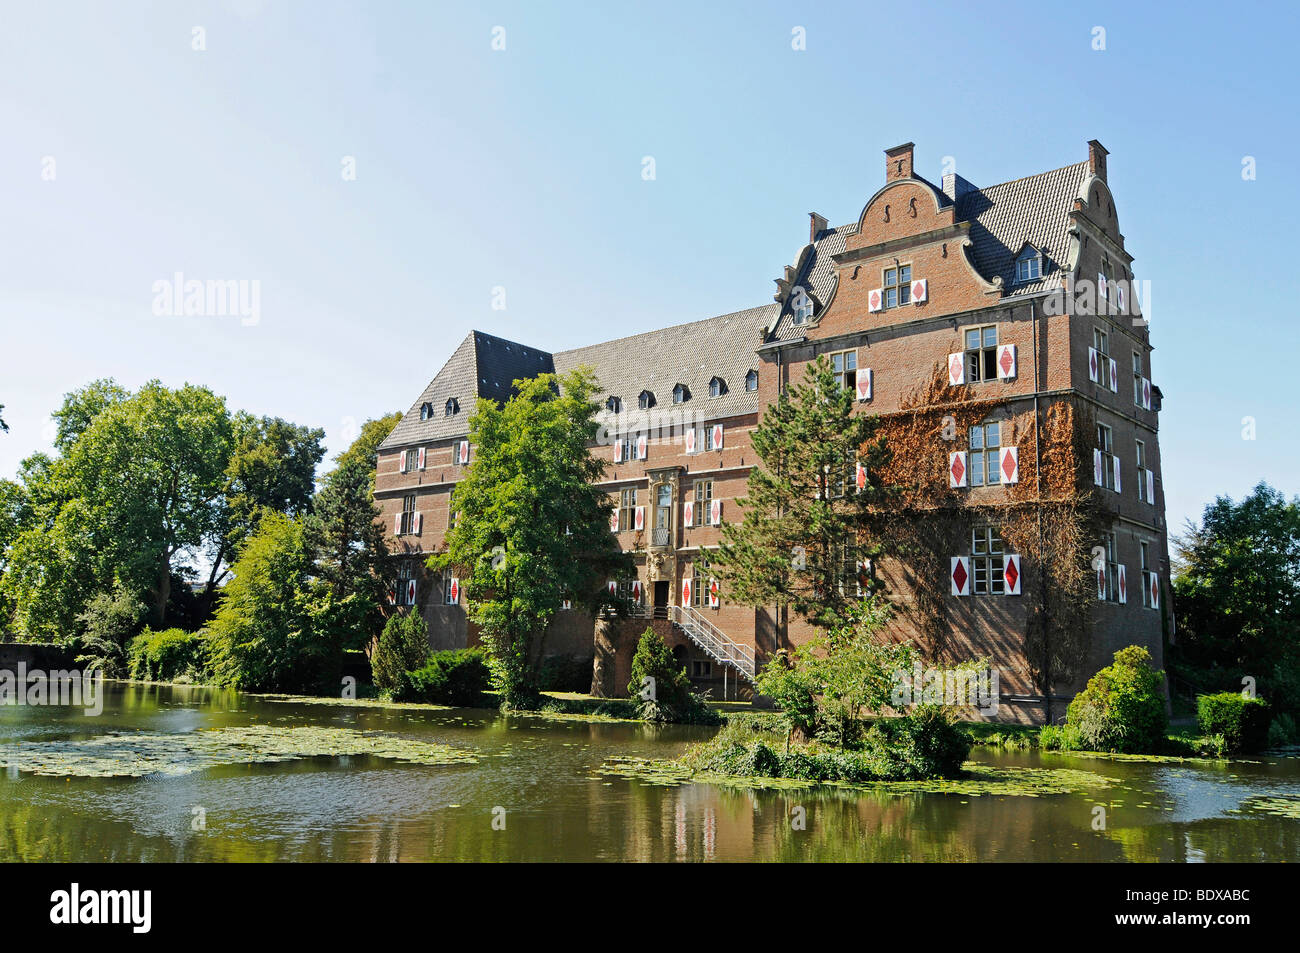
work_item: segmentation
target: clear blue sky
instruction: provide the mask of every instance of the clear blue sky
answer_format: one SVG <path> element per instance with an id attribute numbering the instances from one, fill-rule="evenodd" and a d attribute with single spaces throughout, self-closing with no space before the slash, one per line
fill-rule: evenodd
<path id="1" fill-rule="evenodd" d="M 407 406 L 471 327 L 555 350 L 764 303 L 807 236 L 809 209 L 847 223 L 882 182 L 884 148 L 913 139 L 920 173 L 937 178 L 944 155 L 973 183 L 989 184 L 1080 161 L 1094 136 L 1111 150 L 1109 175 L 1137 277 L 1152 281 L 1153 378 L 1166 395 L 1160 436 L 1172 527 L 1222 492 L 1239 497 L 1260 479 L 1296 493 L 1300 442 L 1293 438 L 1297 357 L 1293 220 L 1300 192 L 1295 102 L 1297 15 L 1281 5 L 1185 3 L 1145 11 L 1130 3 L 901 6 L 857 3 L 636 4 L 614 12 L 588 4 L 267 3 L 4 3 L 0 42 L 0 399 L 12 432 L 0 436 L 0 476 L 49 442 L 49 415 L 64 393 L 95 377 L 206 383 L 236 407 L 326 428 L 331 455 L 343 445 L 348 423 Z M 245 327 L 237 317 L 156 317 L 152 284 L 179 271 L 192 278 L 260 281 L 261 323 Z M 1242 157 L 1256 157 L 1257 180 L 1242 181 Z M 343 156 L 356 157 L 356 181 L 342 179 Z M 654 156 L 657 179 L 642 180 L 642 157 Z M 1242 440 L 1244 416 L 1256 418 L 1257 440 Z M 507 310 L 492 310 L 493 287 L 505 287 Z M 491 49 L 493 27 L 505 27 L 506 50 Z M 792 50 L 793 28 L 806 29 L 806 51 Z M 1093 50 L 1093 27 L 1106 28 L 1106 50 Z M 193 50 L 193 28 L 203 27 L 206 50 Z"/>

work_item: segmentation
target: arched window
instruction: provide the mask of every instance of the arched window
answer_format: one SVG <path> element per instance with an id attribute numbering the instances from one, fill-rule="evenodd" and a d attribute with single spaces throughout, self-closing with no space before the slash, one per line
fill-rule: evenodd
<path id="1" fill-rule="evenodd" d="M 688 388 L 684 385 L 678 382 L 673 389 L 673 403 L 678 404 L 682 403 L 689 399 L 690 394 Z"/>
<path id="2" fill-rule="evenodd" d="M 621 399 L 616 396 L 610 396 L 606 402 L 606 406 L 607 410 L 613 413 L 617 413 L 621 412 Z"/>
<path id="3" fill-rule="evenodd" d="M 644 410 L 651 409 L 655 404 L 655 398 L 654 393 L 644 389 L 640 394 L 638 400 L 639 409 Z"/>
<path id="4" fill-rule="evenodd" d="M 1027 244 L 1016 259 L 1016 282 L 1021 283 L 1036 280 L 1041 277 L 1042 269 L 1041 253 L 1031 245 Z"/>
<path id="5" fill-rule="evenodd" d="M 449 417 L 455 415 L 459 410 L 458 400 L 454 397 L 448 399 L 445 406 L 445 416 Z"/>
<path id="6" fill-rule="evenodd" d="M 790 298 L 792 321 L 794 325 L 799 326 L 803 325 L 812 318 L 814 308 L 812 299 L 802 286 L 797 286 L 793 291 Z"/>
<path id="7" fill-rule="evenodd" d="M 747 374 L 745 380 L 745 390 L 748 392 L 755 392 L 758 388 L 758 372 L 752 368 Z"/>
<path id="8" fill-rule="evenodd" d="M 710 398 L 716 398 L 722 396 L 727 392 L 727 387 L 725 382 L 721 377 L 715 376 L 710 379 Z"/>
<path id="9" fill-rule="evenodd" d="M 432 404 L 427 402 L 422 404 L 420 411 L 420 420 L 427 420 L 432 417 L 433 411 Z"/>

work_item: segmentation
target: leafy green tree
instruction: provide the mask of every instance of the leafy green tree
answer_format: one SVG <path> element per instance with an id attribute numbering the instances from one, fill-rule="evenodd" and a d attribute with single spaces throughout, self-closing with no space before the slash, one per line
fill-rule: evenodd
<path id="1" fill-rule="evenodd" d="M 93 597 L 79 618 L 83 628 L 82 653 L 77 656 L 77 661 L 102 671 L 106 677 L 121 677 L 127 674 L 127 645 L 140 630 L 148 608 L 138 595 L 119 583 L 109 592 L 100 593 Z"/>
<path id="2" fill-rule="evenodd" d="M 566 597 L 594 611 L 607 601 L 606 581 L 631 575 L 632 558 L 621 552 L 608 528 L 613 502 L 597 485 L 606 467 L 588 449 L 596 442 L 596 381 L 585 367 L 559 377 L 550 374 L 515 382 L 516 394 L 502 405 L 481 399 L 469 425 L 474 452 L 467 474 L 454 490 L 452 506 L 460 515 L 446 538 L 447 550 L 429 559 L 431 569 L 459 572 L 469 616 L 479 627 L 490 656 L 495 682 L 507 707 L 529 707 L 539 703 L 534 645 Z"/>
<path id="3" fill-rule="evenodd" d="M 398 692 L 405 687 L 407 674 L 422 667 L 430 656 L 427 626 L 419 611 L 410 611 L 392 616 L 387 621 L 371 659 L 372 675 L 374 686 Z"/>
<path id="4" fill-rule="evenodd" d="M 8 432 L 9 428 L 7 424 L 4 420 L 2 416 L 0 416 L 0 432 Z M 0 404 L 0 413 L 2 413 L 4 408 L 4 404 Z"/>
<path id="5" fill-rule="evenodd" d="M 403 415 L 400 411 L 382 417 L 366 421 L 362 426 L 360 433 L 348 448 L 336 458 L 336 467 L 351 463 L 360 463 L 373 474 L 377 465 L 378 448 L 401 420 Z"/>
<path id="6" fill-rule="evenodd" d="M 1189 523 L 1185 535 L 1175 539 L 1178 560 L 1173 584 L 1179 636 L 1170 654 L 1176 673 L 1206 689 L 1239 687 L 1242 676 L 1255 677 L 1258 690 L 1282 709 L 1300 709 L 1300 646 L 1295 637 L 1300 628 L 1300 498 L 1289 499 L 1263 482 L 1239 503 L 1222 496 L 1206 507 L 1200 525 Z"/>
<path id="7" fill-rule="evenodd" d="M 388 554 L 382 526 L 378 523 L 379 511 L 373 500 L 373 471 L 366 469 L 363 463 L 353 460 L 339 466 L 325 477 L 306 523 L 308 541 L 316 561 L 318 574 L 340 597 L 352 593 L 364 593 L 380 603 L 385 590 L 383 579 Z"/>
<path id="8" fill-rule="evenodd" d="M 721 548 L 711 562 L 726 583 L 732 599 L 748 605 L 789 605 L 810 623 L 828 632 L 842 627 L 851 617 L 851 607 L 859 600 L 857 564 L 878 554 L 866 538 L 870 509 L 887 496 L 876 475 L 887 456 L 883 440 L 875 439 L 879 419 L 855 412 L 856 394 L 838 383 L 830 364 L 822 356 L 808 366 L 804 382 L 794 385 L 766 411 L 751 439 L 761 464 L 750 472 L 747 495 L 742 501 L 744 521 L 723 524 Z M 865 470 L 864 487 L 857 489 L 857 464 Z"/>
<path id="9" fill-rule="evenodd" d="M 56 424 L 55 448 L 61 453 L 65 453 L 88 428 L 95 417 L 111 406 L 129 399 L 130 393 L 110 378 L 95 380 L 76 390 L 65 394 L 62 407 L 51 415 Z"/>
<path id="10" fill-rule="evenodd" d="M 632 663 L 628 692 L 637 704 L 639 716 L 649 722 L 716 724 L 720 719 L 701 697 L 692 693 L 690 680 L 683 665 L 676 660 L 662 638 L 651 628 L 647 628 L 640 638 Z"/>
<path id="11" fill-rule="evenodd" d="M 1083 747 L 1090 750 L 1148 754 L 1160 752 L 1165 743 L 1168 723 L 1163 690 L 1164 672 L 1153 669 L 1151 653 L 1144 647 L 1132 645 L 1115 652 L 1113 663 L 1097 672 L 1068 706 L 1066 724 L 1077 731 Z"/>

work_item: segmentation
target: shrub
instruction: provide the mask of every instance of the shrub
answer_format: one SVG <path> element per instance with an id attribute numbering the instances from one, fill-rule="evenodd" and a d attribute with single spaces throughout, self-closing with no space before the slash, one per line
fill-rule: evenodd
<path id="1" fill-rule="evenodd" d="M 1113 663 L 1097 672 L 1071 703 L 1067 711 L 1067 725 L 1077 729 L 1079 741 L 1083 749 L 1127 753 L 1155 753 L 1163 747 L 1168 724 L 1162 688 L 1165 673 L 1151 668 L 1151 656 L 1146 648 L 1135 645 L 1116 651 Z"/>
<path id="2" fill-rule="evenodd" d="M 491 674 L 486 659 L 486 652 L 479 648 L 434 652 L 424 665 L 406 673 L 401 693 L 403 699 L 461 707 L 474 707 L 482 704 L 484 692 L 490 688 Z"/>
<path id="3" fill-rule="evenodd" d="M 958 777 L 973 744 L 970 736 L 955 723 L 944 709 L 935 705 L 918 706 L 904 717 L 876 721 L 866 733 L 863 749 L 876 776 L 883 780 L 915 780 Z"/>
<path id="4" fill-rule="evenodd" d="M 129 643 L 127 650 L 127 668 L 131 678 L 144 680 L 167 681 L 181 680 L 202 681 L 208 674 L 207 640 L 204 632 L 190 632 L 177 628 L 156 631 L 147 628 Z"/>
<path id="5" fill-rule="evenodd" d="M 423 667 L 429 656 L 429 649 L 426 624 L 421 614 L 416 611 L 391 616 L 385 625 L 371 659 L 372 678 L 376 687 L 401 694 L 407 686 L 406 673 Z"/>
<path id="6" fill-rule="evenodd" d="M 1198 725 L 1203 735 L 1222 735 L 1226 753 L 1252 752 L 1261 750 L 1267 746 L 1270 720 L 1270 707 L 1263 699 L 1245 696 L 1237 692 L 1225 692 L 1219 694 L 1199 696 L 1197 700 Z"/>
<path id="7" fill-rule="evenodd" d="M 718 724 L 722 718 L 698 695 L 692 693 L 689 679 L 683 666 L 679 665 L 662 639 L 652 628 L 647 628 L 641 637 L 633 659 L 628 691 L 637 705 L 639 717 L 645 721 L 667 723 Z M 647 684 L 646 678 L 654 680 Z"/>
<path id="8" fill-rule="evenodd" d="M 76 661 L 101 670 L 106 678 L 119 677 L 127 672 L 126 645 L 139 631 L 149 609 L 139 597 L 120 583 L 115 583 L 112 591 L 96 594 L 76 620 L 83 626 L 81 652 Z"/>
<path id="9" fill-rule="evenodd" d="M 1269 747 L 1282 747 L 1296 744 L 1300 739 L 1297 735 L 1297 728 L 1294 720 L 1289 714 L 1283 713 L 1277 716 L 1270 725 L 1267 738 Z"/>
<path id="10" fill-rule="evenodd" d="M 540 664 L 538 676 L 539 691 L 547 691 L 585 693 L 591 689 L 593 678 L 593 658 L 574 656 L 547 656 Z"/>
<path id="11" fill-rule="evenodd" d="M 1039 734 L 1039 746 L 1045 750 L 1070 751 L 1084 750 L 1084 746 L 1079 729 L 1073 725 L 1049 725 L 1041 728 Z"/>

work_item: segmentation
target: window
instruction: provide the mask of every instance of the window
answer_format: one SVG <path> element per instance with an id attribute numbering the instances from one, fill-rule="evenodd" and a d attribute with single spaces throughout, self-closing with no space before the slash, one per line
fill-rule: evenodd
<path id="1" fill-rule="evenodd" d="M 1099 328 L 1094 328 L 1094 347 L 1098 356 L 1098 383 L 1107 388 L 1111 387 L 1110 374 L 1108 340 L 1107 332 Z"/>
<path id="2" fill-rule="evenodd" d="M 433 413 L 433 408 L 431 403 L 426 402 L 421 405 L 420 416 L 420 420 L 427 420 L 431 418 Z"/>
<path id="3" fill-rule="evenodd" d="M 396 602 L 400 605 L 414 605 L 415 601 L 411 597 L 409 582 L 415 577 L 414 560 L 401 560 L 398 566 L 396 594 Z"/>
<path id="4" fill-rule="evenodd" d="M 615 437 L 615 443 L 619 449 L 617 459 L 622 462 L 630 462 L 636 458 L 636 451 L 637 437 L 635 433 Z"/>
<path id="5" fill-rule="evenodd" d="M 459 410 L 459 404 L 457 399 L 453 397 L 448 399 L 445 405 L 445 416 L 454 416 Z"/>
<path id="6" fill-rule="evenodd" d="M 702 660 L 696 659 L 691 662 L 692 667 L 691 676 L 696 678 L 711 677 L 712 673 L 710 660 Z"/>
<path id="7" fill-rule="evenodd" d="M 1116 458 L 1113 452 L 1113 434 L 1111 429 L 1108 425 L 1097 424 L 1097 444 L 1102 456 L 1102 485 L 1111 490 L 1115 489 Z"/>
<path id="8" fill-rule="evenodd" d="M 1104 283 L 1104 293 L 1102 288 L 1098 288 L 1098 298 L 1099 310 L 1106 311 L 1108 307 L 1111 296 L 1111 289 L 1113 285 L 1112 270 L 1108 256 L 1103 255 L 1101 265 L 1101 273 Z"/>
<path id="9" fill-rule="evenodd" d="M 813 301 L 802 286 L 797 286 L 792 293 L 790 300 L 791 305 L 792 323 L 797 326 L 801 326 L 811 319 L 813 314 Z"/>
<path id="10" fill-rule="evenodd" d="M 758 371 L 751 369 L 747 374 L 745 380 L 745 390 L 748 392 L 756 392 L 758 388 Z"/>
<path id="11" fill-rule="evenodd" d="M 856 390 L 856 350 L 850 350 L 830 354 L 832 368 L 837 382 L 841 387 L 852 391 Z"/>
<path id="12" fill-rule="evenodd" d="M 1143 441 L 1135 440 L 1136 454 L 1137 494 L 1139 500 L 1150 503 L 1155 501 L 1147 499 L 1147 471 L 1145 453 L 1145 445 Z"/>
<path id="13" fill-rule="evenodd" d="M 987 327 L 967 329 L 964 334 L 964 349 L 966 357 L 966 380 L 970 382 L 996 379 L 997 372 L 997 326 Z"/>
<path id="14" fill-rule="evenodd" d="M 698 526 L 707 525 L 710 505 L 713 495 L 713 480 L 695 480 L 693 484 L 693 523 L 689 525 Z"/>
<path id="15" fill-rule="evenodd" d="M 400 523 L 400 534 L 410 534 L 414 532 L 414 528 L 416 501 L 416 494 L 408 494 L 403 496 L 403 504 Z"/>
<path id="16" fill-rule="evenodd" d="M 452 590 L 457 587 L 452 576 L 448 573 L 443 575 L 444 604 L 448 605 L 457 604 L 459 592 Z"/>
<path id="17" fill-rule="evenodd" d="M 707 573 L 708 569 L 707 557 L 702 550 L 692 564 L 692 579 L 691 602 L 694 607 L 709 608 L 709 582 Z"/>
<path id="18" fill-rule="evenodd" d="M 403 472 L 413 471 L 418 468 L 419 453 L 418 449 L 409 449 L 403 451 L 405 458 Z"/>
<path id="19" fill-rule="evenodd" d="M 989 525 L 975 526 L 972 532 L 972 591 L 976 594 L 1003 594 L 1005 590 L 1004 575 L 1004 562 L 1005 544 L 998 529 Z"/>
<path id="20" fill-rule="evenodd" d="M 1000 423 L 996 421 L 982 423 L 971 428 L 968 460 L 970 486 L 994 485 L 1000 483 Z"/>
<path id="21" fill-rule="evenodd" d="M 635 508 L 637 504 L 637 491 L 634 487 L 620 490 L 619 525 L 620 530 L 631 530 L 634 526 Z"/>
<path id="22" fill-rule="evenodd" d="M 647 390 L 643 390 L 638 397 L 638 405 L 640 410 L 647 410 L 652 408 L 655 403 L 655 397 L 653 393 Z"/>
<path id="23" fill-rule="evenodd" d="M 654 528 L 652 544 L 656 546 L 665 546 L 669 543 L 671 531 L 673 498 L 673 486 L 668 483 L 660 483 L 655 490 L 655 498 L 656 506 Z"/>
<path id="24" fill-rule="evenodd" d="M 642 587 L 641 597 L 637 598 L 634 593 L 634 584 L 636 581 L 635 577 L 616 583 L 617 596 L 621 599 L 634 605 L 639 605 L 643 604 L 644 598 L 644 587 Z"/>
<path id="25" fill-rule="evenodd" d="M 1143 393 L 1142 380 L 1142 357 L 1139 351 L 1132 352 L 1133 384 L 1134 405 L 1140 407 L 1143 403 L 1142 397 Z"/>
<path id="26" fill-rule="evenodd" d="M 616 396 L 610 396 L 606 402 L 606 409 L 611 412 L 616 413 L 621 412 L 622 407 L 620 398 Z"/>
<path id="27" fill-rule="evenodd" d="M 884 308 L 891 308 L 906 304 L 910 302 L 911 265 L 903 265 L 898 267 L 886 269 L 884 273 Z"/>
<path id="28" fill-rule="evenodd" d="M 727 387 L 725 382 L 721 377 L 713 376 L 710 381 L 710 398 L 716 398 L 722 396 L 727 392 Z"/>
<path id="29" fill-rule="evenodd" d="M 1140 545 L 1141 575 L 1143 594 L 1143 606 L 1147 608 L 1153 608 L 1152 600 L 1153 574 L 1150 558 L 1150 543 L 1141 540 Z"/>
<path id="30" fill-rule="evenodd" d="M 837 547 L 835 552 L 837 569 L 835 582 L 837 589 L 842 596 L 849 597 L 860 597 L 864 595 L 863 578 L 856 545 L 851 542 L 847 542 Z"/>
<path id="31" fill-rule="evenodd" d="M 1106 601 L 1115 602 L 1119 601 L 1117 552 L 1115 534 L 1106 532 L 1102 537 L 1102 544 L 1105 551 L 1105 558 L 1104 577 L 1099 579 L 1098 592 L 1100 597 Z"/>
<path id="32" fill-rule="evenodd" d="M 689 391 L 684 385 L 679 383 L 674 387 L 672 392 L 674 404 L 679 404 L 684 402 L 689 399 Z"/>
<path id="33" fill-rule="evenodd" d="M 1041 257 L 1038 251 L 1031 246 L 1026 246 L 1016 261 L 1016 282 L 1021 283 L 1035 280 L 1041 277 Z"/>

